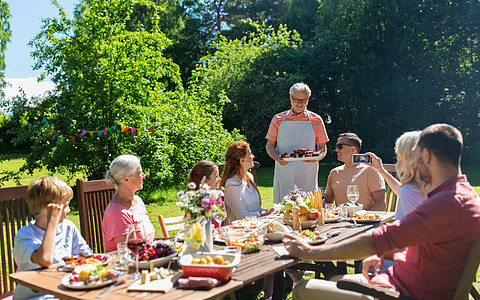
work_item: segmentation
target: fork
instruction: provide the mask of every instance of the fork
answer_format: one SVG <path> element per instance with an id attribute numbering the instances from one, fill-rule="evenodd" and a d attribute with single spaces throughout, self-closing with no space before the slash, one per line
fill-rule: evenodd
<path id="1" fill-rule="evenodd" d="M 354 226 L 357 227 L 359 226 L 356 221 L 354 216 L 353 218 L 352 216 L 353 223 L 354 221 Z"/>
<path id="2" fill-rule="evenodd" d="M 100 298 L 104 296 L 109 290 L 115 286 L 125 283 L 125 280 L 121 280 L 117 281 L 108 287 L 106 289 L 96 296 L 96 298 Z"/>

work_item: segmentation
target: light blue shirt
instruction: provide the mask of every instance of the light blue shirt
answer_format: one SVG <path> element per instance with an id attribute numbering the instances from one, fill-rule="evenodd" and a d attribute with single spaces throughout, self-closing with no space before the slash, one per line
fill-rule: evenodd
<path id="1" fill-rule="evenodd" d="M 260 204 L 260 197 L 257 191 L 253 186 L 242 181 L 237 176 L 227 179 L 225 186 L 224 198 L 227 206 L 227 218 L 230 223 L 235 220 L 243 219 L 247 216 L 260 216 L 260 212 L 264 210 Z"/>
<path id="2" fill-rule="evenodd" d="M 17 233 L 15 237 L 13 252 L 14 259 L 18 267 L 17 271 L 26 271 L 41 268 L 41 266 L 32 262 L 31 259 L 33 252 L 39 248 L 43 241 L 45 231 L 35 225 L 35 221 L 31 221 L 28 225 L 21 228 Z M 55 246 L 53 256 L 53 263 L 61 262 L 63 257 L 75 255 L 81 252 L 91 254 L 92 251 L 80 233 L 78 229 L 72 221 L 65 219 L 63 222 L 58 224 L 55 240 Z M 14 292 L 14 299 L 52 299 L 56 297 L 41 293 L 37 293 L 28 288 L 18 284 Z"/>
<path id="3" fill-rule="evenodd" d="M 420 191 L 418 187 L 415 183 L 410 183 L 401 187 L 398 198 L 398 202 L 395 214 L 395 217 L 398 221 L 411 212 L 428 197 Z"/>

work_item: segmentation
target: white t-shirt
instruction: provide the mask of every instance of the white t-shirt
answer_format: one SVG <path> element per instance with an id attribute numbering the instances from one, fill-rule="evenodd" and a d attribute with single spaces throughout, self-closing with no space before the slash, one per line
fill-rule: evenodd
<path id="1" fill-rule="evenodd" d="M 34 251 L 38 249 L 42 243 L 45 231 L 35 225 L 35 221 L 31 221 L 28 225 L 21 228 L 16 234 L 14 242 L 15 245 L 12 252 L 16 263 L 18 267 L 17 271 L 26 271 L 41 268 L 41 266 L 32 262 L 31 257 Z M 81 252 L 83 253 L 92 254 L 92 251 L 73 222 L 67 219 L 58 224 L 55 239 L 55 246 L 53 256 L 53 263 L 61 262 L 63 257 L 75 255 Z M 19 299 L 57 299 L 52 295 L 34 292 L 31 289 L 21 285 L 17 285 L 13 296 L 15 300 Z"/>
<path id="2" fill-rule="evenodd" d="M 416 183 L 410 183 L 401 187 L 398 197 L 398 202 L 397 207 L 395 213 L 395 218 L 398 220 L 402 219 L 403 217 L 411 212 L 428 197 L 420 191 Z"/>
<path id="3" fill-rule="evenodd" d="M 245 183 L 235 176 L 227 180 L 225 184 L 225 194 L 224 198 L 227 206 L 227 218 L 230 223 L 235 220 L 243 219 L 247 216 L 260 216 L 260 212 L 264 210 L 260 205 L 260 197 L 256 189 L 251 185 Z M 253 180 L 252 175 L 248 173 L 248 174 Z"/>

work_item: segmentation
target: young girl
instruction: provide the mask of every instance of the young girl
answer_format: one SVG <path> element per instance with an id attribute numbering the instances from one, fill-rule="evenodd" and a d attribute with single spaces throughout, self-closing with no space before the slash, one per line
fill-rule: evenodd
<path id="1" fill-rule="evenodd" d="M 200 161 L 194 165 L 194 166 L 189 172 L 188 178 L 188 182 L 194 182 L 197 190 L 203 179 L 205 184 L 206 182 L 211 189 L 218 189 L 218 184 L 220 180 L 218 166 L 214 162 L 210 161 Z"/>
<path id="2" fill-rule="evenodd" d="M 48 267 L 53 264 L 62 261 L 62 257 L 77 255 L 83 253 L 91 254 L 92 251 L 73 222 L 64 218 L 70 212 L 69 203 L 73 196 L 73 192 L 70 186 L 56 177 L 44 177 L 29 184 L 27 191 L 26 200 L 27 204 L 35 219 L 18 231 L 15 237 L 13 252 L 14 259 L 18 267 L 17 271 L 24 271 L 36 269 L 42 267 Z M 14 292 L 14 299 L 25 299 L 36 297 L 43 299 L 51 299 L 55 296 L 35 292 L 28 288 L 18 284 Z"/>
<path id="3" fill-rule="evenodd" d="M 189 171 L 188 180 L 189 184 L 191 182 L 195 183 L 195 189 L 198 189 L 202 182 L 206 183 L 212 189 L 218 189 L 218 184 L 220 180 L 218 166 L 214 162 L 210 161 L 201 161 L 196 163 L 193 168 Z M 212 218 L 212 223 L 215 229 L 221 226 L 216 220 Z"/>

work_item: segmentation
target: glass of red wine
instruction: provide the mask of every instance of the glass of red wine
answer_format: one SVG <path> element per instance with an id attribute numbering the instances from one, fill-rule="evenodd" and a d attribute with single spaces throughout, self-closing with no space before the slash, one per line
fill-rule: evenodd
<path id="1" fill-rule="evenodd" d="M 129 277 L 136 280 L 140 278 L 141 274 L 138 267 L 139 265 L 139 253 L 146 245 L 147 240 L 143 225 L 138 223 L 128 224 L 127 231 L 127 236 L 126 238 L 127 246 L 130 250 L 134 252 L 135 256 L 136 272 Z"/>

